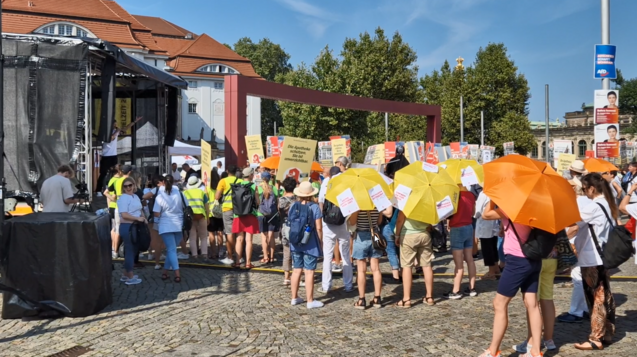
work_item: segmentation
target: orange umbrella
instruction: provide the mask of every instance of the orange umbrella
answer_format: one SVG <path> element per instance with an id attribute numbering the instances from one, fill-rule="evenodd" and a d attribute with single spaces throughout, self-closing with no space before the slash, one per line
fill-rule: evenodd
<path id="1" fill-rule="evenodd" d="M 575 194 L 568 181 L 555 172 L 549 164 L 531 159 L 521 155 L 507 155 L 484 165 L 484 192 L 514 222 L 542 229 L 549 232 L 556 233 L 569 226 L 581 220 Z"/>
<path id="2" fill-rule="evenodd" d="M 619 171 L 619 169 L 613 164 L 605 160 L 597 158 L 590 158 L 583 160 L 584 166 L 585 164 L 585 169 L 589 172 L 593 172 L 602 173 L 612 171 Z"/>
<path id="3" fill-rule="evenodd" d="M 273 170 L 277 170 L 279 166 L 280 158 L 279 156 L 272 156 L 260 163 L 260 166 L 263 167 Z M 313 162 L 311 167 L 311 171 L 322 172 L 323 170 L 322 166 L 318 163 L 317 162 Z"/>

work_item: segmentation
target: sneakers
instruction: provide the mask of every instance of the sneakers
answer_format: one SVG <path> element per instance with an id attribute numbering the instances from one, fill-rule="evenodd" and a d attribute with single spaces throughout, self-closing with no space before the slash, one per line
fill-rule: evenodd
<path id="1" fill-rule="evenodd" d="M 181 260 L 187 260 L 191 257 L 187 254 L 182 253 L 178 253 L 177 256 L 178 259 Z"/>
<path id="2" fill-rule="evenodd" d="M 121 276 L 120 281 L 121 282 L 125 282 L 129 280 L 129 278 L 125 276 Z M 138 275 L 134 275 L 132 279 L 134 279 L 138 278 Z"/>
<path id="3" fill-rule="evenodd" d="M 305 286 L 305 281 L 301 281 L 300 283 L 300 287 L 305 287 L 306 285 Z"/>
<path id="4" fill-rule="evenodd" d="M 529 353 L 525 353 L 518 356 L 521 357 L 541 357 L 544 355 L 540 352 L 541 353 L 537 356 L 534 356 L 530 353 L 532 352 L 527 352 Z"/>
<path id="5" fill-rule="evenodd" d="M 324 306 L 325 305 L 321 302 L 316 300 L 311 301 L 313 302 L 308 302 L 307 305 L 307 309 L 311 309 L 320 308 Z"/>
<path id="6" fill-rule="evenodd" d="M 343 271 L 343 269 L 342 264 L 334 264 L 333 262 L 331 271 L 339 273 Z"/>
<path id="7" fill-rule="evenodd" d="M 142 281 L 141 279 L 137 277 L 132 277 L 134 278 L 129 279 L 126 281 L 125 282 L 126 285 L 136 285 L 141 283 Z"/>
<path id="8" fill-rule="evenodd" d="M 467 286 L 463 292 L 463 293 L 465 296 L 476 297 L 478 294 L 476 290 L 474 289 L 469 289 Z"/>
<path id="9" fill-rule="evenodd" d="M 161 269 L 161 265 L 160 264 L 156 264 L 154 268 L 156 270 L 160 270 Z"/>
<path id="10" fill-rule="evenodd" d="M 302 303 L 303 303 L 304 300 L 303 299 L 299 297 L 300 298 L 292 299 L 291 301 L 291 305 L 293 306 L 298 305 Z"/>
<path id="11" fill-rule="evenodd" d="M 461 299 L 463 296 L 464 295 L 459 292 L 448 292 L 443 294 L 443 297 L 448 299 L 457 300 Z"/>
<path id="12" fill-rule="evenodd" d="M 317 289 L 317 290 L 319 293 L 323 293 L 324 294 L 328 293 L 331 289 L 326 289 L 328 290 L 324 289 L 322 286 Z"/>
<path id="13" fill-rule="evenodd" d="M 557 348 L 553 340 L 545 340 L 544 343 L 547 350 L 553 350 L 557 349 Z"/>
<path id="14" fill-rule="evenodd" d="M 501 355 L 499 350 L 495 355 L 491 354 L 491 353 L 489 350 L 485 350 L 484 353 L 479 356 L 480 357 L 500 357 Z"/>
<path id="15" fill-rule="evenodd" d="M 113 249 L 112 251 L 112 259 L 117 259 L 118 257 L 117 251 L 116 253 Z"/>
<path id="16" fill-rule="evenodd" d="M 557 317 L 558 322 L 569 323 L 582 323 L 583 319 L 583 318 L 569 313 L 565 313 Z"/>
<path id="17" fill-rule="evenodd" d="M 233 260 L 226 257 L 227 258 L 225 258 L 219 261 L 223 264 L 226 265 L 230 265 L 234 264 L 234 261 Z"/>
<path id="18" fill-rule="evenodd" d="M 528 341 L 523 341 L 525 342 L 515 345 L 512 346 L 512 347 L 516 352 L 521 353 L 530 353 L 531 349 L 532 346 L 528 344 Z"/>
<path id="19" fill-rule="evenodd" d="M 354 290 L 353 286 L 349 286 L 351 287 L 346 287 L 344 288 L 344 292 L 349 293 L 353 292 Z"/>

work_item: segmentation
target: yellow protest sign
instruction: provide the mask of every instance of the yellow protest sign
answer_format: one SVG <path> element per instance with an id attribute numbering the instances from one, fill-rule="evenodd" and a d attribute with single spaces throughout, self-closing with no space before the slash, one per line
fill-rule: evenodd
<path id="1" fill-rule="evenodd" d="M 201 155 L 200 159 L 201 163 L 201 178 L 205 186 L 209 187 L 210 183 L 211 167 L 211 145 L 207 142 L 201 139 Z"/>
<path id="2" fill-rule="evenodd" d="M 569 166 L 576 160 L 576 155 L 574 154 L 568 154 L 563 153 L 559 154 L 558 159 L 557 172 L 560 174 L 565 171 L 568 170 Z"/>
<path id="3" fill-rule="evenodd" d="M 366 155 L 364 161 L 365 164 L 376 165 L 381 165 L 385 163 L 385 144 L 379 144 L 377 145 L 373 145 L 368 147 Z"/>
<path id="4" fill-rule="evenodd" d="M 248 136 L 245 136 L 247 153 L 248 158 L 250 165 L 254 164 L 258 165 L 264 160 L 264 156 L 263 147 L 261 140 L 261 135 L 252 135 Z"/>
<path id="5" fill-rule="evenodd" d="M 339 139 L 335 139 L 331 140 L 332 154 L 332 161 L 334 162 L 339 158 L 343 156 L 347 157 L 347 141 L 344 137 Z"/>
<path id="6" fill-rule="evenodd" d="M 310 174 L 311 168 L 317 145 L 317 141 L 313 140 L 290 137 L 285 137 L 284 144 L 281 153 L 277 176 L 281 181 L 287 177 L 293 177 L 299 182 L 308 180 Z"/>
<path id="7" fill-rule="evenodd" d="M 131 98 L 116 98 L 115 103 L 115 121 L 118 127 L 122 128 L 131 123 L 132 117 L 132 103 Z M 94 100 L 94 123 L 93 134 L 98 136 L 101 120 L 102 100 L 98 98 Z M 131 135 L 133 129 L 130 129 L 125 132 L 120 133 L 120 136 Z"/>

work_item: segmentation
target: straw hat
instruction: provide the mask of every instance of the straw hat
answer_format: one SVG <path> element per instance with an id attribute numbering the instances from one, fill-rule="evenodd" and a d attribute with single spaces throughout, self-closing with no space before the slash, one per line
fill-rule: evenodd
<path id="1" fill-rule="evenodd" d="M 201 186 L 202 182 L 198 177 L 194 176 L 190 176 L 189 180 L 188 178 L 187 189 L 191 189 L 198 188 Z"/>
<path id="2" fill-rule="evenodd" d="M 298 197 L 310 197 L 314 196 L 318 193 L 318 189 L 313 187 L 311 183 L 309 181 L 305 181 L 300 183 L 298 187 L 294 189 L 294 194 Z"/>
<path id="3" fill-rule="evenodd" d="M 583 174 L 587 174 L 587 172 L 585 168 L 584 162 L 580 160 L 576 160 L 572 162 L 568 169 L 571 171 L 577 172 Z"/>

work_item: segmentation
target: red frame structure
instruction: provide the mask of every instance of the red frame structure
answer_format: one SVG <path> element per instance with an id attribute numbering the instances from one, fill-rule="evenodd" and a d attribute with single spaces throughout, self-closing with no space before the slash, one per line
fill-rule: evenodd
<path id="1" fill-rule="evenodd" d="M 229 75 L 224 77 L 225 99 L 225 159 L 226 165 L 235 164 L 242 166 L 247 160 L 245 137 L 247 133 L 247 96 L 320 106 L 375 112 L 401 114 L 427 117 L 427 142 L 440 142 L 441 136 L 441 106 L 367 98 L 296 87 L 235 75 Z"/>

